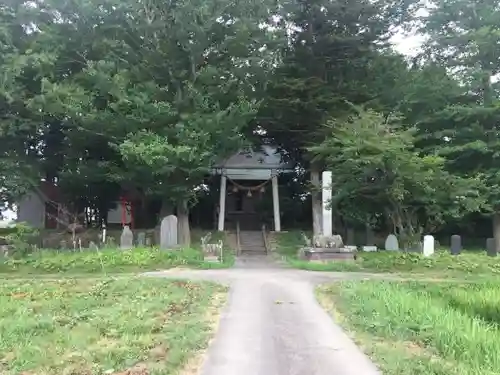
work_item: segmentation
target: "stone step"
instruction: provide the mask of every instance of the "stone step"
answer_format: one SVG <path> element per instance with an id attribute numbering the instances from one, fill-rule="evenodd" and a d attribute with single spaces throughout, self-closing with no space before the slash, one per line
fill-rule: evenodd
<path id="1" fill-rule="evenodd" d="M 253 247 L 260 246 L 264 246 L 264 241 L 241 241 L 240 239 L 240 245 L 243 246 L 248 246 Z"/>
<path id="2" fill-rule="evenodd" d="M 258 237 L 244 237 L 240 236 L 240 241 L 253 242 L 259 242 L 263 241 L 263 240 L 262 236 Z"/>
<path id="3" fill-rule="evenodd" d="M 258 251 L 255 251 L 241 250 L 241 254 L 246 255 L 265 255 L 268 253 L 264 250 Z"/>
<path id="4" fill-rule="evenodd" d="M 253 254 L 266 255 L 265 243 L 262 234 L 262 232 L 258 231 L 240 231 L 240 243 L 241 253 L 249 255 Z"/>

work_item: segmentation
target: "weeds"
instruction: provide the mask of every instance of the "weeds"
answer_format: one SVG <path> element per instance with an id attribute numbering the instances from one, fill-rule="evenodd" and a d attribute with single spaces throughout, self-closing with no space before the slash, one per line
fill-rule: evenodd
<path id="1" fill-rule="evenodd" d="M 41 250 L 18 259 L 14 258 L 7 258 L 0 265 L 0 273 L 24 273 L 28 274 L 49 273 L 116 273 L 166 269 L 181 266 L 196 268 L 224 268 L 232 265 L 233 259 L 227 251 L 224 263 L 204 263 L 202 251 L 195 249 L 185 249 L 169 251 L 152 248 L 135 248 L 131 250 L 110 249 L 88 250 L 82 252 L 62 251 Z"/>
<path id="2" fill-rule="evenodd" d="M 442 276 L 447 275 L 468 275 L 472 276 L 496 274 L 500 276 L 500 257 L 494 258 L 487 256 L 485 251 L 470 251 L 464 250 L 462 254 L 455 256 L 451 255 L 447 249 L 439 249 L 432 257 L 425 257 L 418 253 L 397 251 L 359 252 L 356 262 L 333 262 L 321 264 L 304 261 L 297 258 L 297 251 L 303 244 L 299 232 L 281 233 L 278 239 L 278 252 L 285 257 L 288 263 L 295 268 L 317 271 L 372 272 L 389 272 L 437 274 Z"/>
<path id="3" fill-rule="evenodd" d="M 384 374 L 423 374 L 445 374 L 468 375 L 498 374 L 500 366 L 500 329 L 498 325 L 498 316 L 500 316 L 500 291 L 498 283 L 472 284 L 451 284 L 408 282 L 348 282 L 320 289 L 320 299 L 335 307 L 345 326 L 354 333 L 354 337 L 382 368 Z"/>
<path id="4" fill-rule="evenodd" d="M 134 373 L 131 369 L 143 368 L 146 373 L 175 373 L 199 350 L 206 347 L 212 330 L 207 311 L 217 316 L 222 299 L 217 297 L 224 294 L 226 289 L 212 284 L 156 279 L 121 279 L 43 281 L 23 281 L 1 280 L 0 288 L 0 373 L 5 375 L 24 374 L 28 375 L 71 374 L 116 374 Z M 214 298 L 218 298 L 218 305 L 213 305 Z"/>

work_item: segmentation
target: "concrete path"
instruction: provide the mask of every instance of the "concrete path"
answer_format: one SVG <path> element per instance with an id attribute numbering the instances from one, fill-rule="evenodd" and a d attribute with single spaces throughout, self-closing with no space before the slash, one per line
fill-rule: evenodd
<path id="1" fill-rule="evenodd" d="M 370 360 L 366 357 L 332 320 L 316 301 L 313 288 L 319 283 L 336 280 L 369 277 L 363 274 L 323 273 L 303 271 L 284 268 L 264 258 L 247 257 L 238 259 L 234 269 L 197 271 L 191 270 L 146 273 L 147 276 L 209 280 L 225 283 L 231 286 L 228 304 L 222 314 L 219 329 L 209 350 L 200 375 L 375 375 L 380 373 Z"/>

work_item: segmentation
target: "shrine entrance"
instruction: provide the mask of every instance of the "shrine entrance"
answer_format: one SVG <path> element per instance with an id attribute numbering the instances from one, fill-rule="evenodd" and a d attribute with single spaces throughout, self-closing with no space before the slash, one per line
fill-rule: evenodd
<path id="1" fill-rule="evenodd" d="M 235 181 L 228 178 L 228 185 L 226 201 L 226 208 L 225 227 L 228 229 L 235 229 L 236 223 L 239 222 L 241 230 L 260 230 L 263 223 L 269 224 L 269 213 L 262 210 L 263 205 L 266 197 L 266 183 L 259 183 L 259 181 Z"/>
<path id="2" fill-rule="evenodd" d="M 272 217 L 271 230 L 281 232 L 281 222 L 279 202 L 279 193 L 278 178 L 279 174 L 293 172 L 291 165 L 283 162 L 281 156 L 276 149 L 265 144 L 259 152 L 251 149 L 241 151 L 214 167 L 213 174 L 221 175 L 219 195 L 218 216 L 218 230 L 223 232 L 228 225 L 232 230 L 238 222 L 241 230 L 261 230 L 263 221 L 269 214 L 262 206 L 264 195 L 268 192 L 272 193 Z"/>

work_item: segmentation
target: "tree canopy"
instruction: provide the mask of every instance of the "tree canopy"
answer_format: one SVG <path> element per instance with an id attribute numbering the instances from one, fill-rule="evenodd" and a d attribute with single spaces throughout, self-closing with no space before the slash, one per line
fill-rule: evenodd
<path id="1" fill-rule="evenodd" d="M 334 169 L 335 211 L 347 221 L 363 222 L 367 215 L 410 237 L 422 229 L 434 230 L 450 218 L 460 218 L 471 212 L 494 214 L 496 244 L 500 251 L 500 189 L 498 128 L 500 107 L 497 83 L 500 72 L 500 8 L 496 1 L 432 0 L 423 16 L 417 11 L 421 3 L 411 0 L 344 0 L 282 1 L 176 0 L 165 2 L 149 0 L 38 0 L 32 1 L 6 0 L 0 6 L 0 192 L 3 204 L 11 204 L 42 179 L 55 183 L 80 209 L 90 207 L 103 216 L 121 193 L 157 202 L 163 214 L 175 209 L 179 218 L 182 242 L 189 243 L 189 211 L 199 198 L 200 186 L 208 182 L 213 164 L 254 140 L 276 144 L 301 167 L 310 171 L 314 229 L 319 230 L 318 214 L 321 203 L 317 194 L 320 170 Z M 427 38 L 421 56 L 412 62 L 394 51 L 389 38 L 398 30 L 417 26 Z"/>

